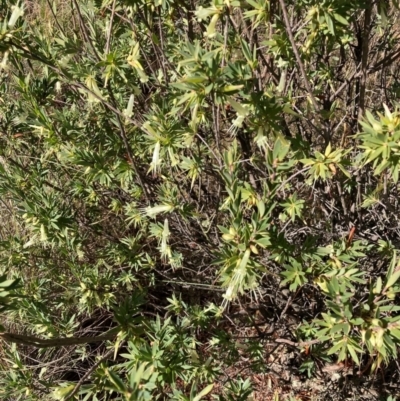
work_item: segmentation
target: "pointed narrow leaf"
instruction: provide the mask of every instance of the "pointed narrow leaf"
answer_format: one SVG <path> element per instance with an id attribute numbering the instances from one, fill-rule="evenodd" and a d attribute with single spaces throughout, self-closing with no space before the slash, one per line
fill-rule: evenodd
<path id="1" fill-rule="evenodd" d="M 214 384 L 210 384 L 201 391 L 198 395 L 193 398 L 193 401 L 199 401 L 205 396 L 209 393 L 210 393 L 213 388 Z"/>

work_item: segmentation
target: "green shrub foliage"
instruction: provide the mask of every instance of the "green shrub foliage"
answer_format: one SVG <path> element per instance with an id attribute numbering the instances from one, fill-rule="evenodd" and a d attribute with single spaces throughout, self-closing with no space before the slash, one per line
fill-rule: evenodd
<path id="1" fill-rule="evenodd" d="M 311 376 L 324 363 L 343 362 L 364 377 L 396 360 L 400 334 L 399 295 L 400 289 L 399 230 L 400 106 L 398 1 L 364 0 L 118 0 L 27 1 L 0 0 L 0 197 L 1 201 L 0 256 L 1 353 L 0 394 L 1 400 L 202 400 L 248 400 L 252 393 L 251 373 L 268 372 L 268 353 L 272 345 L 298 352 L 298 372 Z M 247 370 L 236 368 L 245 355 Z"/>

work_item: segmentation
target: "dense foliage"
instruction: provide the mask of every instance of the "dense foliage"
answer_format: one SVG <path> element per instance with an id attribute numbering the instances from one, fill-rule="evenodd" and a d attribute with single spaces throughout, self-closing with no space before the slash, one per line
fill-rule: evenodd
<path id="1" fill-rule="evenodd" d="M 396 64 L 400 58 L 399 3 L 394 0 L 94 0 L 0 1 L 0 184 L 2 225 L 0 232 L 0 301 L 2 307 L 0 389 L 1 400 L 191 400 L 247 400 L 255 397 L 253 375 L 273 375 L 272 363 L 277 353 L 294 352 L 289 368 L 303 380 L 321 373 L 326 365 L 339 362 L 361 380 L 396 363 L 400 340 L 399 179 L 400 157 L 400 71 Z"/>

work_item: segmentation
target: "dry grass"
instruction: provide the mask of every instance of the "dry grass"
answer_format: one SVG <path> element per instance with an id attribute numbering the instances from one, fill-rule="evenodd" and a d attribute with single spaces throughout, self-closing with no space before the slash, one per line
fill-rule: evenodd
<path id="1" fill-rule="evenodd" d="M 66 34 L 70 33 L 74 25 L 71 23 L 74 17 L 70 1 L 64 0 L 39 0 L 37 1 L 27 0 L 24 18 L 28 23 L 41 28 L 43 33 L 50 38 L 54 36 L 59 29 L 60 26 Z"/>

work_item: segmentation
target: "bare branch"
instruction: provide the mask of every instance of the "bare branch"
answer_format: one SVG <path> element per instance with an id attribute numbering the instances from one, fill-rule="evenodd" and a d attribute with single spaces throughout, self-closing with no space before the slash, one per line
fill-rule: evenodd
<path id="1" fill-rule="evenodd" d="M 294 54 L 302 76 L 303 77 L 305 86 L 315 110 L 319 110 L 318 104 L 315 97 L 314 97 L 312 89 L 310 84 L 302 61 L 295 42 L 287 12 L 286 6 L 284 0 L 278 0 L 281 6 L 284 19 L 285 26 Z"/>

